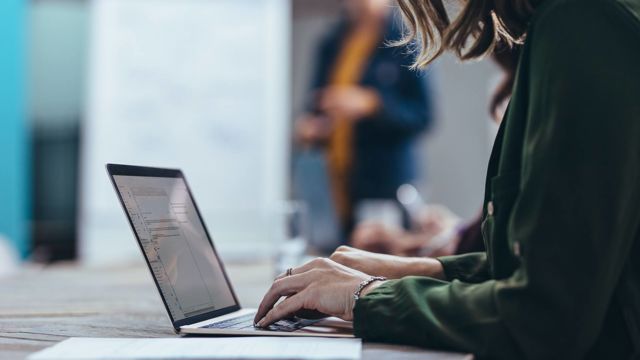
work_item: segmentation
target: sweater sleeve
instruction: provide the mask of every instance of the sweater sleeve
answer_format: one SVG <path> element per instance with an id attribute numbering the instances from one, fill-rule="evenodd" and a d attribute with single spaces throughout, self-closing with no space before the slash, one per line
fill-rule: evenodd
<path id="1" fill-rule="evenodd" d="M 443 267 L 446 279 L 452 281 L 456 279 L 464 282 L 473 283 L 478 283 L 484 281 L 489 280 L 489 276 L 486 252 L 476 252 L 467 254 L 449 256 L 445 256 L 438 258 Z"/>

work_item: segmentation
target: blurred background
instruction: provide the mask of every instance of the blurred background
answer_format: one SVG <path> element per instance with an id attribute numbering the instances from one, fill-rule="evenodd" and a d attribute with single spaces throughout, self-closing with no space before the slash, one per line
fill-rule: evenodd
<path id="1" fill-rule="evenodd" d="M 6 273 L 20 261 L 43 262 L 78 260 L 91 265 L 141 261 L 132 235 L 103 167 L 108 162 L 183 168 L 219 250 L 226 258 L 249 259 L 271 255 L 292 226 L 281 218 L 297 211 L 305 245 L 321 253 L 349 240 L 361 221 L 374 221 L 410 229 L 414 207 L 441 203 L 462 219 L 474 219 L 481 206 L 486 166 L 496 127 L 488 111 L 492 91 L 500 79 L 500 70 L 489 60 L 462 64 L 448 54 L 424 71 L 410 71 L 407 49 L 389 48 L 384 41 L 399 39 L 398 15 L 391 1 L 370 0 L 3 0 L 0 6 L 0 212 L 0 266 Z"/>

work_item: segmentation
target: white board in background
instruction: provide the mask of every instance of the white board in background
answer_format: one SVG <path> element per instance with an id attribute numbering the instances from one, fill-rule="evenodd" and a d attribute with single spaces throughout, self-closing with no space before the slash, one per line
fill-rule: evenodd
<path id="1" fill-rule="evenodd" d="M 272 240 L 268 209 L 285 198 L 288 144 L 290 4 L 288 0 L 93 0 L 89 87 L 89 107 L 83 135 L 79 230 L 81 259 L 90 264 L 103 264 L 141 260 L 127 222 L 109 182 L 104 166 L 106 162 L 166 167 L 177 167 L 184 170 L 213 238 L 222 254 L 266 254 Z"/>

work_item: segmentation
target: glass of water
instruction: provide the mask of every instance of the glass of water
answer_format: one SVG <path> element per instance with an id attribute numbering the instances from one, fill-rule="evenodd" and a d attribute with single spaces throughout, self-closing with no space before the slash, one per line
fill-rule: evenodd
<path id="1" fill-rule="evenodd" d="M 276 209 L 276 215 L 275 254 L 274 258 L 275 262 L 275 270 L 276 274 L 282 274 L 289 268 L 299 266 L 304 262 L 306 255 L 307 245 L 309 237 L 309 214 L 307 206 L 303 202 L 297 201 L 289 201 L 284 203 Z"/>

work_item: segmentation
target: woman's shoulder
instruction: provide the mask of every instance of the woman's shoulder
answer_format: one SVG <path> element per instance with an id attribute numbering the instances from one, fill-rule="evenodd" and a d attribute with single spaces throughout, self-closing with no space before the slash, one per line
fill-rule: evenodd
<path id="1" fill-rule="evenodd" d="M 558 62 L 572 62 L 574 66 L 580 64 L 585 56 L 602 59 L 603 64 L 616 62 L 621 54 L 620 48 L 625 48 L 624 52 L 637 58 L 640 53 L 640 0 L 544 0 L 537 9 L 530 23 L 526 41 L 531 49 L 530 55 L 539 61 L 533 61 L 539 64 L 554 60 Z M 611 54 L 607 55 L 605 49 L 613 48 L 618 55 Z"/>
<path id="2" fill-rule="evenodd" d="M 594 86 L 600 89 L 610 89 L 612 93 L 623 90 L 629 93 L 635 93 L 640 89 L 638 80 L 640 57 L 640 19 L 638 11 L 640 0 L 545 0 L 536 12 L 528 30 L 524 56 L 533 86 L 543 90 L 552 85 L 559 91 L 567 93 L 597 92 Z M 636 8 L 625 5 L 624 2 L 633 4 Z"/>
<path id="3" fill-rule="evenodd" d="M 624 26 L 635 32 L 640 36 L 640 0 L 543 0 L 537 9 L 531 21 L 530 28 L 530 32 L 542 32 L 549 33 L 559 27 L 566 31 L 573 31 L 583 33 L 600 30 L 593 26 L 593 23 L 605 22 L 615 26 Z"/>

